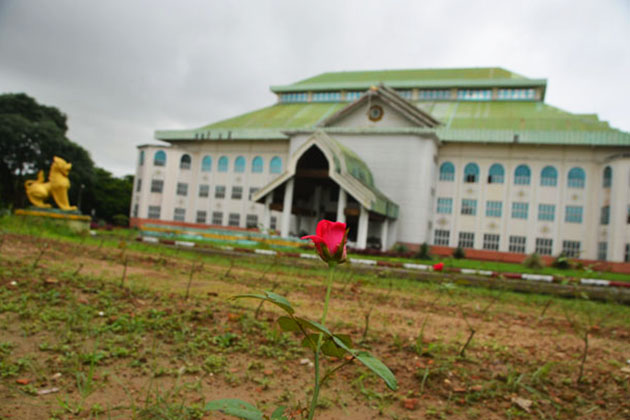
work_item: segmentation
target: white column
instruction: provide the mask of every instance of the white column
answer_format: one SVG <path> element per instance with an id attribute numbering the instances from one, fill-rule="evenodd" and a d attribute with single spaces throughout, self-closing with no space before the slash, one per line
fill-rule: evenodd
<path id="1" fill-rule="evenodd" d="M 361 206 L 360 209 L 360 213 L 358 225 L 357 246 L 358 249 L 365 249 L 367 245 L 368 225 L 368 221 L 369 215 L 368 211 L 365 207 Z"/>
<path id="2" fill-rule="evenodd" d="M 346 221 L 345 213 L 345 209 L 347 202 L 347 195 L 344 189 L 340 187 L 339 188 L 339 193 L 337 211 L 337 220 L 335 221 L 345 223 Z"/>
<path id="3" fill-rule="evenodd" d="M 385 218 L 382 223 L 381 228 L 381 251 L 386 251 L 387 249 L 388 224 L 388 220 L 389 219 Z"/>
<path id="4" fill-rule="evenodd" d="M 273 199 L 273 191 L 271 191 L 265 198 L 265 202 L 263 212 L 263 218 L 262 222 L 264 229 L 268 231 L 270 228 L 271 215 L 271 211 L 270 207 Z"/>
<path id="5" fill-rule="evenodd" d="M 282 237 L 288 237 L 289 233 L 291 213 L 293 197 L 294 179 L 290 178 L 285 185 L 285 190 L 284 195 L 282 216 L 280 233 Z"/>

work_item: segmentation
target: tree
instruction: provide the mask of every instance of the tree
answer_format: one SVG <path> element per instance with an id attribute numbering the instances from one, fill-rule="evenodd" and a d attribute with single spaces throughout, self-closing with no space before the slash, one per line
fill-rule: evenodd
<path id="1" fill-rule="evenodd" d="M 84 192 L 82 208 L 85 213 L 90 213 L 94 211 L 93 215 L 95 219 L 101 219 L 111 223 L 120 218 L 116 218 L 117 214 L 128 216 L 131 202 L 131 198 L 134 181 L 132 174 L 121 178 L 116 178 L 109 172 L 100 168 L 95 168 L 95 180 L 93 188 Z"/>
<path id="2" fill-rule="evenodd" d="M 56 108 L 39 104 L 34 99 L 23 93 L 0 95 L 0 204 L 13 207 L 21 207 L 25 205 L 24 180 L 34 178 L 40 169 L 49 170 L 53 156 L 57 155 L 72 163 L 73 168 L 69 176 L 72 185 L 69 194 L 70 202 L 76 202 L 81 183 L 90 188 L 93 184 L 94 172 L 94 165 L 87 151 L 77 144 L 66 138 L 67 126 L 67 116 Z"/>

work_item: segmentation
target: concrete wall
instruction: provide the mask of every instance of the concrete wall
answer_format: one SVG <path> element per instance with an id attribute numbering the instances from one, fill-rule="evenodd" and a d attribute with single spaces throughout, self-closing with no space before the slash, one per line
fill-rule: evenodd
<path id="1" fill-rule="evenodd" d="M 626 222 L 626 213 L 629 202 L 630 163 L 627 158 L 612 162 L 613 178 L 612 190 L 603 188 L 603 169 L 607 165 L 606 159 L 624 149 L 565 146 L 485 145 L 461 144 L 447 144 L 440 148 L 436 172 L 444 161 L 450 161 L 456 168 L 454 182 L 438 181 L 435 207 L 439 198 L 453 198 L 453 214 L 435 214 L 434 228 L 450 230 L 450 246 L 457 246 L 459 232 L 475 232 L 475 249 L 483 248 L 483 233 L 500 234 L 499 251 L 508 252 L 509 235 L 526 236 L 526 253 L 534 253 L 536 237 L 553 239 L 552 255 L 560 254 L 563 240 L 579 241 L 581 245 L 581 258 L 596 259 L 598 242 L 608 241 L 608 260 L 622 261 L 625 244 L 630 242 L 630 226 Z M 567 176 L 570 169 L 578 166 L 586 171 L 586 183 L 584 188 L 570 188 L 567 184 Z M 529 165 L 531 172 L 531 185 L 514 185 L 514 169 L 521 164 Z M 506 171 L 503 184 L 488 184 L 487 180 L 489 168 L 494 163 L 501 163 Z M 541 170 L 548 165 L 554 166 L 558 172 L 557 186 L 541 186 Z M 565 223 L 565 209 L 566 205 L 583 206 L 583 223 Z M 476 162 L 480 168 L 480 181 L 476 183 L 465 183 L 463 172 L 465 165 L 470 162 Z M 538 204 L 555 204 L 555 221 L 538 221 Z M 511 218 L 512 202 L 526 202 L 529 206 L 527 220 Z M 490 200 L 503 202 L 502 217 L 485 217 L 486 203 Z M 477 199 L 477 212 L 475 216 L 461 214 L 461 203 L 464 198 Z M 609 226 L 600 226 L 601 206 L 611 204 L 611 220 Z"/>
<path id="2" fill-rule="evenodd" d="M 207 211 L 207 224 L 211 224 L 213 212 L 223 212 L 223 225 L 227 225 L 230 212 L 240 214 L 240 227 L 246 227 L 246 215 L 251 214 L 257 215 L 260 224 L 263 214 L 263 205 L 248 201 L 250 188 L 261 188 L 280 174 L 270 174 L 270 161 L 275 156 L 282 157 L 283 171 L 287 161 L 288 142 L 276 141 L 253 142 L 249 141 L 237 141 L 211 142 L 198 141 L 187 143 L 178 143 L 174 147 L 145 146 L 140 149 L 145 151 L 144 165 L 137 164 L 136 173 L 136 183 L 141 179 L 141 191 L 137 192 L 135 186 L 132 198 L 131 214 L 133 218 L 134 205 L 138 205 L 138 218 L 147 218 L 149 205 L 161 206 L 160 220 L 173 220 L 174 208 L 186 208 L 185 222 L 195 223 L 198 210 Z M 153 166 L 153 156 L 159 150 L 164 150 L 167 155 L 166 166 L 160 167 Z M 252 159 L 257 156 L 263 157 L 263 173 L 252 173 Z M 245 173 L 235 173 L 234 168 L 236 156 L 243 156 L 246 162 Z M 152 179 L 164 179 L 163 193 L 150 193 Z M 192 159 L 191 170 L 180 169 L 180 159 L 183 154 L 189 154 Z M 211 172 L 201 172 L 201 161 L 206 154 L 212 157 Z M 218 172 L 218 161 L 221 156 L 227 156 L 229 164 L 227 173 Z M 176 195 L 177 182 L 188 183 L 188 193 L 186 197 Z M 243 191 L 241 200 L 231 199 L 232 186 L 241 186 Z M 215 199 L 215 188 L 218 184 L 226 187 L 225 199 Z M 205 184 L 210 186 L 209 197 L 203 198 L 199 197 L 199 184 Z M 280 213 L 275 211 L 271 214 L 279 219 Z"/>

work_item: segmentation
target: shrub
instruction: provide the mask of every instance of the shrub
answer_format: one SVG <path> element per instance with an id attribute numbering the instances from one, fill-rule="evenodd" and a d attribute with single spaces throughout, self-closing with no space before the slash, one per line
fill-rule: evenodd
<path id="1" fill-rule="evenodd" d="M 418 251 L 415 256 L 415 258 L 425 260 L 429 260 L 432 258 L 430 253 L 430 249 L 429 245 L 425 242 L 420 247 Z"/>
<path id="2" fill-rule="evenodd" d="M 561 252 L 556 259 L 552 262 L 552 266 L 555 268 L 564 270 L 567 269 L 572 268 L 572 264 L 571 262 L 564 252 Z"/>
<path id="3" fill-rule="evenodd" d="M 460 259 L 464 259 L 467 257 L 463 248 L 458 246 L 453 252 L 452 254 L 453 258 Z"/>
<path id="4" fill-rule="evenodd" d="M 117 214 L 113 216 L 113 221 L 116 226 L 123 226 L 125 227 L 129 225 L 129 217 L 123 214 Z"/>
<path id="5" fill-rule="evenodd" d="M 533 253 L 527 257 L 523 262 L 523 265 L 528 268 L 535 269 L 540 269 L 544 267 L 543 261 L 542 260 L 540 256 L 536 253 Z"/>
<path id="6" fill-rule="evenodd" d="M 408 253 L 408 249 L 406 245 L 397 243 L 399 244 L 396 244 L 393 249 L 396 254 L 404 254 Z"/>

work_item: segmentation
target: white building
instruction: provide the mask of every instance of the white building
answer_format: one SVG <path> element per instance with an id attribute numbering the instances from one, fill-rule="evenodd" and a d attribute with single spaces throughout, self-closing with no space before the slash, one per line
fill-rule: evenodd
<path id="1" fill-rule="evenodd" d="M 240 227 L 272 227 L 285 236 L 312 233 L 319 218 L 345 221 L 351 227 L 350 238 L 358 248 L 377 245 L 388 248 L 397 243 L 472 248 L 494 252 L 561 254 L 588 259 L 630 262 L 630 134 L 612 128 L 593 114 L 572 114 L 544 103 L 546 80 L 530 79 L 499 68 L 379 71 L 327 73 L 289 85 L 271 87 L 279 100 L 272 106 L 196 129 L 155 132 L 165 145 L 140 145 L 132 207 L 132 223 L 183 223 Z"/>

